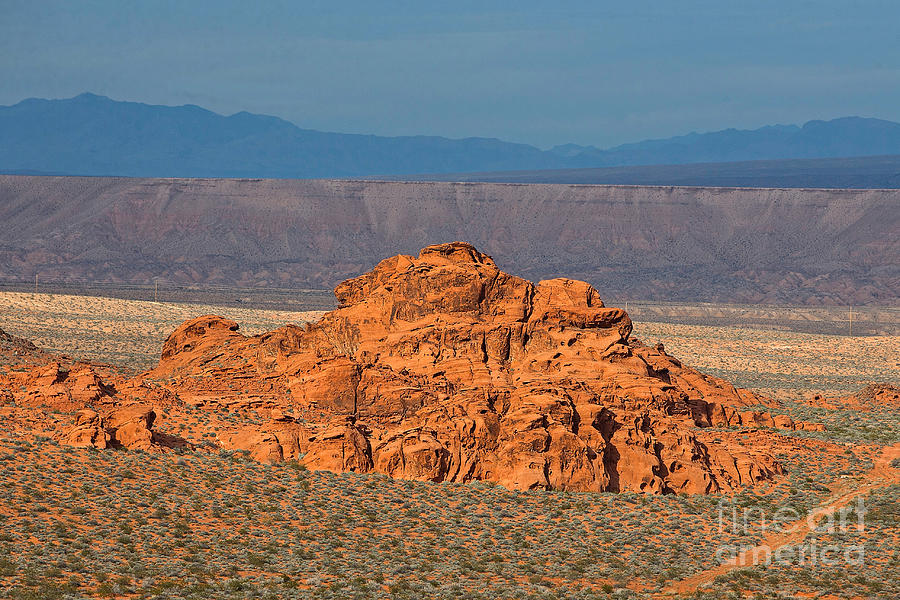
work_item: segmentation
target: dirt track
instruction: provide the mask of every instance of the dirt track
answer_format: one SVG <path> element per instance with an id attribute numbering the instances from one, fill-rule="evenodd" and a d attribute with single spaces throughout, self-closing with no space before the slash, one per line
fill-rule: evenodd
<path id="1" fill-rule="evenodd" d="M 900 470 L 891 467 L 891 461 L 900 457 L 900 443 L 884 449 L 876 461 L 872 469 L 865 474 L 860 482 L 846 483 L 837 486 L 833 495 L 818 507 L 822 512 L 811 519 L 806 517 L 786 525 L 784 531 L 774 532 L 768 535 L 760 545 L 742 552 L 733 560 L 673 583 L 664 592 L 668 594 L 679 595 L 691 594 L 702 587 L 713 583 L 716 578 L 735 569 L 753 566 L 754 557 L 766 556 L 769 551 L 773 552 L 783 545 L 800 544 L 829 510 L 836 510 L 846 506 L 858 497 L 863 496 L 877 489 L 900 482 Z"/>

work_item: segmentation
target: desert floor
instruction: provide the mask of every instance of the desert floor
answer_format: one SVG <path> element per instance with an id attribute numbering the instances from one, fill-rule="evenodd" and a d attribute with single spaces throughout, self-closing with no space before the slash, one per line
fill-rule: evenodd
<path id="1" fill-rule="evenodd" d="M 752 445 L 755 440 L 775 438 L 787 475 L 735 495 L 678 497 L 556 492 L 514 492 L 488 484 L 439 484 L 394 480 L 383 476 L 310 472 L 295 463 L 260 464 L 240 454 L 206 449 L 169 454 L 78 450 L 54 443 L 49 432 L 25 435 L 16 427 L 19 407 L 0 405 L 0 597 L 7 598 L 496 598 L 560 599 L 696 597 L 715 599 L 796 597 L 896 599 L 900 581 L 900 440 L 900 410 L 881 406 L 827 409 L 805 402 L 815 392 L 837 397 L 872 381 L 900 382 L 900 337 L 887 335 L 860 337 L 771 329 L 638 321 L 633 335 L 651 344 L 661 340 L 669 353 L 692 365 L 778 398 L 783 411 L 800 420 L 825 422 L 825 432 L 795 432 L 741 428 L 719 429 L 710 433 Z M 137 371 L 154 365 L 164 338 L 185 319 L 212 312 L 236 320 L 246 334 L 317 318 L 320 313 L 42 294 L 0 292 L 0 329 L 79 358 L 123 364 Z M 786 534 L 757 518 L 785 508 L 803 516 L 819 505 L 854 504 L 864 494 L 866 511 L 858 528 L 859 514 L 848 513 L 850 526 L 793 533 L 799 552 L 789 560 L 722 571 L 720 553 L 758 546 Z M 753 514 L 746 526 L 731 520 L 732 510 Z"/>
<path id="2" fill-rule="evenodd" d="M 10 334 L 29 339 L 40 347 L 81 359 L 105 362 L 140 370 L 155 366 L 163 341 L 179 324 L 191 318 L 206 314 L 217 314 L 239 322 L 243 334 L 253 335 L 274 329 L 288 323 L 300 324 L 321 317 L 322 311 L 291 311 L 217 306 L 191 303 L 172 303 L 119 299 L 91 296 L 0 292 L 0 327 Z"/>

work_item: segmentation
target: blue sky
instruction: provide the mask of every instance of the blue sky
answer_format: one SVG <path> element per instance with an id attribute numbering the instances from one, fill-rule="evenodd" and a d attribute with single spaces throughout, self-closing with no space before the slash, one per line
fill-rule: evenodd
<path id="1" fill-rule="evenodd" d="M 566 2 L 384 2 L 368 1 L 252 2 L 96 1 L 56 2 L 0 0 L 0 104 L 12 104 L 27 97 L 63 98 L 89 91 L 120 99 L 162 104 L 197 104 L 226 115 L 243 110 L 280 116 L 306 128 L 387 135 L 429 134 L 453 137 L 485 136 L 546 146 L 569 142 L 606 146 L 653 137 L 854 115 L 900 120 L 900 4 L 894 0 L 817 0 Z"/>

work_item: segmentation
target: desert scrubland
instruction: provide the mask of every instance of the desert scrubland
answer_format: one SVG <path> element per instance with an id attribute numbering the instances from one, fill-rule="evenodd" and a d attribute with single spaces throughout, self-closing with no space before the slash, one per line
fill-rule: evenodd
<path id="1" fill-rule="evenodd" d="M 5 333 L 34 340 L 45 354 L 9 337 L 1 375 L 12 383 L 0 412 L 0 470 L 2 474 L 0 589 L 9 598 L 120 597 L 275 598 L 581 598 L 774 597 L 783 591 L 825 598 L 890 598 L 897 588 L 898 500 L 900 492 L 900 395 L 891 386 L 860 388 L 872 382 L 898 382 L 898 337 L 891 335 L 849 336 L 752 327 L 635 321 L 631 337 L 646 343 L 650 357 L 675 356 L 689 366 L 749 389 L 742 419 L 696 430 L 708 448 L 749 448 L 767 453 L 782 469 L 724 493 L 688 494 L 513 489 L 488 481 L 434 483 L 375 473 L 333 472 L 308 468 L 311 455 L 272 461 L 260 459 L 261 438 L 249 437 L 250 451 L 221 444 L 240 426 L 270 433 L 308 425 L 254 403 L 263 381 L 255 382 L 246 410 L 234 403 L 217 407 L 199 382 L 215 386 L 220 397 L 245 393 L 228 382 L 244 376 L 234 358 L 257 356 L 253 340 L 227 330 L 231 319 L 249 336 L 294 323 L 320 322 L 323 312 L 5 292 L 0 295 L 0 315 Z M 40 365 L 61 360 L 72 372 L 50 369 L 70 394 L 99 394 L 95 409 L 137 393 L 154 399 L 155 422 L 138 421 L 111 433 L 134 449 L 76 449 L 59 433 L 72 425 L 72 413 L 60 407 L 35 412 L 30 401 L 61 402 Z M 792 551 L 790 559 L 723 568 L 722 557 L 746 548 L 770 549 L 776 542 Z M 171 335 L 183 321 L 204 314 L 221 314 L 226 330 Z M 805 515 L 816 508 L 846 511 L 847 525 L 804 530 Z M 153 371 L 129 382 L 125 378 L 158 364 L 162 353 L 196 371 Z M 770 521 L 774 514 L 796 514 L 799 525 Z M 791 418 L 791 427 L 763 419 L 765 413 Z M 79 367 L 77 359 L 120 365 Z M 84 368 L 100 377 L 100 389 L 86 379 Z M 360 309 L 361 324 L 375 309 Z"/>

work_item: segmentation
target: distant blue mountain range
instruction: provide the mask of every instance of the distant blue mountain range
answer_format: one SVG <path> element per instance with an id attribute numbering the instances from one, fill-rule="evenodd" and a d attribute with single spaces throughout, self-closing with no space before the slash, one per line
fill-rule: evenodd
<path id="1" fill-rule="evenodd" d="M 772 125 L 753 130 L 729 129 L 707 133 L 695 133 L 664 139 L 657 139 L 621 145 L 605 150 L 590 146 L 563 145 L 550 150 L 573 161 L 576 167 L 595 167 L 729 162 L 740 161 L 815 158 L 840 158 L 900 154 L 900 124 L 875 118 L 845 117 L 828 121 L 814 120 L 802 125 Z"/>
<path id="2" fill-rule="evenodd" d="M 106 175 L 153 177 L 326 178 L 601 167 L 802 158 L 843 157 L 900 154 L 900 124 L 878 119 L 849 117 L 826 121 L 811 121 L 803 125 L 776 125 L 753 130 L 729 130 L 627 144 L 607 149 L 569 144 L 548 150 L 489 138 L 450 139 L 436 136 L 390 137 L 333 133 L 304 129 L 279 118 L 242 112 L 227 117 L 193 105 L 174 107 L 125 102 L 87 93 L 65 100 L 29 99 L 0 109 L 0 173 Z"/>

